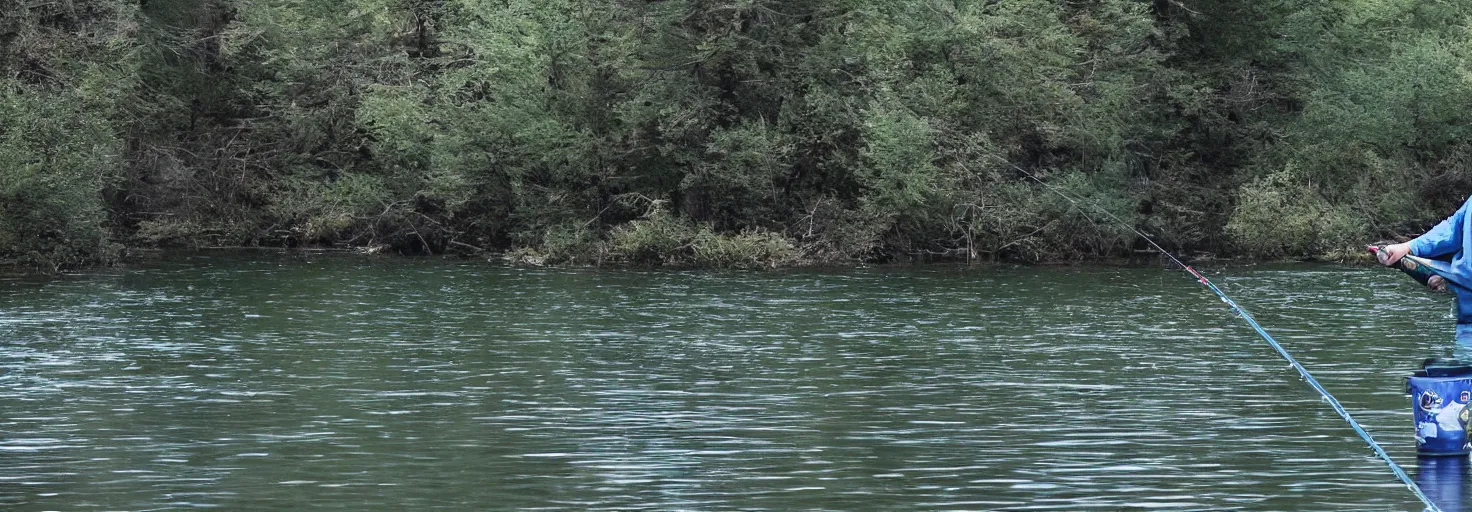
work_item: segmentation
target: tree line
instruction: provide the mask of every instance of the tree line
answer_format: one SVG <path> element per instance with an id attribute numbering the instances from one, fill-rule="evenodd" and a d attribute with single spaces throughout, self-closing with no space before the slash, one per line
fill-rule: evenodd
<path id="1" fill-rule="evenodd" d="M 1182 252 L 1267 258 L 1338 257 L 1367 240 L 1413 234 L 1452 211 L 1472 188 L 1468 131 L 1472 129 L 1472 1 L 1341 0 L 0 0 L 0 263 L 55 269 L 113 261 L 133 247 L 286 246 L 355 247 L 415 254 L 501 254 L 520 262 L 581 264 L 606 261 L 748 267 L 820 262 L 961 259 L 1051 261 L 1119 257 L 1146 249 L 1133 227 Z M 1125 227 L 1048 192 L 1029 173 L 1126 221 Z"/>

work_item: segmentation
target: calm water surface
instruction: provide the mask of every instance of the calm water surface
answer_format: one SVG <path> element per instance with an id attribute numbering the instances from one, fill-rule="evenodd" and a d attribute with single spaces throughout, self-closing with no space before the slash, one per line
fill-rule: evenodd
<path id="1" fill-rule="evenodd" d="M 1239 319 L 1181 273 L 1153 268 L 935 268 L 733 273 L 511 269 L 476 263 L 332 256 L 204 255 L 51 279 L 0 279 L 0 510 L 438 510 L 1421 510 L 1416 501 L 1340 419 Z M 1213 278 L 1257 316 L 1410 471 L 1456 508 L 1469 485 L 1463 472 L 1433 475 L 1416 460 L 1402 378 L 1420 359 L 1450 350 L 1449 298 L 1423 292 L 1397 273 L 1380 269 L 1298 265 L 1221 269 Z"/>

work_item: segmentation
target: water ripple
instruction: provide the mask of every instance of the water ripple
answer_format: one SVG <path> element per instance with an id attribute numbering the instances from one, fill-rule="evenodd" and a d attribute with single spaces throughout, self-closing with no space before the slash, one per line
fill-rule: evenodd
<path id="1" fill-rule="evenodd" d="M 242 259 L 209 255 L 55 279 L 0 278 L 0 407 L 0 508 L 8 510 L 162 510 L 214 507 L 238 510 L 1163 510 L 1413 510 L 1416 502 L 1335 415 L 1240 320 L 1178 273 L 1152 269 L 1090 268 L 879 269 L 842 272 L 719 273 L 505 269 L 476 264 L 306 256 Z M 1401 378 L 1419 359 L 1448 350 L 1447 297 L 1424 294 L 1398 275 L 1372 269 L 1294 266 L 1233 269 L 1215 278 L 1286 344 L 1401 462 L 1416 465 Z"/>

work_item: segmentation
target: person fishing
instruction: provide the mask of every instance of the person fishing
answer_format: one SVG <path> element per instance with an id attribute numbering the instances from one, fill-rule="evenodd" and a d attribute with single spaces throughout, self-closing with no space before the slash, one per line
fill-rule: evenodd
<path id="1" fill-rule="evenodd" d="M 1464 361 L 1472 360 L 1472 214 L 1471 198 L 1452 215 L 1425 233 L 1410 241 L 1371 248 L 1382 265 L 1398 267 L 1434 290 L 1453 292 L 1456 298 L 1455 313 L 1455 357 Z"/>

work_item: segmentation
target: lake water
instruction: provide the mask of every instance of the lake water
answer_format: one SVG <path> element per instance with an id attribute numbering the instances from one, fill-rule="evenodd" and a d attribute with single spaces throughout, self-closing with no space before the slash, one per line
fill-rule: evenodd
<path id="1" fill-rule="evenodd" d="M 450 510 L 1421 510 L 1417 501 L 1330 408 L 1242 321 L 1183 273 L 1159 268 L 934 267 L 752 273 L 508 268 L 477 262 L 264 253 L 196 255 L 54 278 L 0 279 L 0 510 Z M 1471 488 L 1464 470 L 1434 474 L 1417 461 L 1403 379 L 1423 358 L 1450 352 L 1450 297 L 1426 292 L 1396 272 L 1377 268 L 1289 265 L 1219 268 L 1210 275 L 1291 350 L 1412 475 L 1455 510 Z"/>

